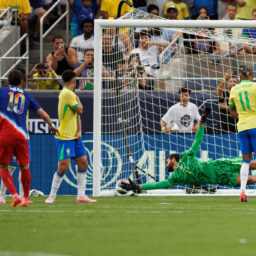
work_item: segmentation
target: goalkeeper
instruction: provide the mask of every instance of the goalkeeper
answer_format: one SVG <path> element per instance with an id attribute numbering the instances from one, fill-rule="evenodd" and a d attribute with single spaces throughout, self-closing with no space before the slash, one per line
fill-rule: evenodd
<path id="1" fill-rule="evenodd" d="M 122 188 L 128 190 L 133 190 L 138 193 L 142 190 L 148 190 L 168 188 L 177 185 L 196 185 L 215 184 L 233 186 L 240 186 L 240 170 L 242 159 L 238 158 L 228 159 L 220 159 L 205 161 L 200 161 L 196 156 L 204 135 L 204 126 L 207 116 L 211 110 L 206 108 L 201 116 L 199 128 L 195 136 L 195 140 L 191 148 L 180 154 L 172 154 L 168 156 L 166 166 L 169 172 L 173 174 L 166 180 L 154 183 L 141 184 L 137 185 L 133 181 L 129 179 L 129 183 L 124 182 L 120 183 Z M 256 176 L 249 175 L 247 183 L 248 184 L 256 183 Z M 250 164 L 250 170 L 256 169 L 256 161 L 252 161 Z"/>

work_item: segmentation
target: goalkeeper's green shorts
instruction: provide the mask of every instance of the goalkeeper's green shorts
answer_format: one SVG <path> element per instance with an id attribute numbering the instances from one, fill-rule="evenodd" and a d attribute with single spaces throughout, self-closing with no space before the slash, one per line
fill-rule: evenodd
<path id="1" fill-rule="evenodd" d="M 240 173 L 241 163 L 241 158 L 237 158 L 233 159 L 220 159 L 215 162 L 214 166 L 217 182 L 217 184 L 222 185 L 234 186 L 238 186 L 237 182 L 237 178 Z"/>

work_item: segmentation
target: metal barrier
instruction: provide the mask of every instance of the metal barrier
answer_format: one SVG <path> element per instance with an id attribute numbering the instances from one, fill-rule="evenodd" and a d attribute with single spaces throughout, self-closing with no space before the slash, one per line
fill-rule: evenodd
<path id="1" fill-rule="evenodd" d="M 8 51 L 2 56 L 0 56 L 0 87 L 2 87 L 2 80 L 7 80 L 7 76 L 9 72 L 19 64 L 22 60 L 26 60 L 26 73 L 28 73 L 29 69 L 29 36 L 28 34 L 24 34 Z M 21 56 L 13 57 L 8 57 L 7 55 L 11 53 L 25 38 L 26 40 L 26 49 L 25 53 Z M 17 61 L 3 74 L 2 73 L 2 60 L 5 59 L 13 59 Z M 27 88 L 27 85 L 26 86 Z"/>
<path id="2" fill-rule="evenodd" d="M 12 16 L 12 9 L 13 8 L 9 7 L 6 9 L 0 9 L 0 12 L 2 11 L 4 12 L 0 13 L 0 24 L 0 29 L 4 28 L 6 25 L 7 27 L 11 26 Z M 6 18 L 5 16 L 6 14 Z"/>
<path id="3" fill-rule="evenodd" d="M 43 26 L 45 17 L 50 14 L 50 13 L 61 1 L 62 0 L 57 0 L 52 6 L 41 18 L 40 21 L 40 62 L 43 62 L 43 39 L 51 32 L 53 28 L 55 28 L 58 23 L 66 16 L 66 42 L 70 41 L 69 40 L 69 4 L 67 0 L 66 3 L 66 11 L 55 21 L 45 33 L 43 33 Z"/>

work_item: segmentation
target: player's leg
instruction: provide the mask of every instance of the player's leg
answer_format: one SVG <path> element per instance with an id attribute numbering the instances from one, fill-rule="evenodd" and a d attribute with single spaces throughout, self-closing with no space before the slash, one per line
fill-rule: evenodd
<path id="1" fill-rule="evenodd" d="M 27 140 L 21 140 L 17 143 L 19 144 L 18 150 L 15 151 L 15 155 L 18 163 L 20 167 L 20 179 L 22 184 L 23 192 L 23 197 L 22 201 L 21 206 L 26 207 L 29 205 L 29 194 L 31 182 L 31 174 L 29 169 L 30 155 L 29 149 L 28 142 Z"/>
<path id="2" fill-rule="evenodd" d="M 240 172 L 240 189 L 241 193 L 240 196 L 241 202 L 247 202 L 246 193 L 246 187 L 248 178 L 249 168 L 251 158 L 251 154 L 252 150 L 253 149 L 251 144 L 249 130 L 247 130 L 238 133 L 238 138 L 242 155 L 242 162 Z"/>
<path id="3" fill-rule="evenodd" d="M 77 141 L 76 142 L 75 146 L 76 160 L 75 158 L 78 167 L 77 176 L 78 192 L 76 201 L 77 203 L 92 202 L 96 202 L 96 200 L 93 200 L 89 198 L 89 197 L 85 195 L 86 173 L 88 165 L 87 156 L 87 154 L 82 141 L 81 139 Z"/>
<path id="4" fill-rule="evenodd" d="M 66 141 L 65 140 L 55 139 L 56 144 L 57 148 L 58 160 L 59 160 L 58 169 L 54 174 L 52 182 L 51 190 L 49 196 L 46 200 L 45 203 L 53 203 L 55 200 L 57 193 L 58 190 L 62 182 L 63 178 L 69 167 L 70 163 L 70 158 L 75 156 L 75 142 L 74 140 L 70 140 Z"/>
<path id="5" fill-rule="evenodd" d="M 6 203 L 5 198 L 7 188 L 6 187 L 3 182 L 1 182 L 0 191 L 0 204 L 4 204 Z M 18 166 L 14 166 L 10 165 L 8 168 L 9 171 L 12 176 L 13 174 L 13 173 L 17 167 Z"/>
<path id="6" fill-rule="evenodd" d="M 252 175 L 248 175 L 247 185 L 254 184 L 256 183 L 256 176 Z M 237 180 L 237 185 L 240 186 L 240 175 L 238 175 Z"/>
<path id="7" fill-rule="evenodd" d="M 55 200 L 57 193 L 58 190 L 63 180 L 63 178 L 65 174 L 69 167 L 70 161 L 70 159 L 63 159 L 65 160 L 60 160 L 58 165 L 58 169 L 54 174 L 52 182 L 51 190 L 49 196 L 45 201 L 45 203 L 53 203 Z"/>
<path id="8" fill-rule="evenodd" d="M 13 197 L 11 207 L 15 207 L 21 202 L 20 198 L 17 193 L 13 183 L 13 179 L 11 175 L 8 170 L 8 166 L 14 153 L 15 147 L 11 142 L 12 142 L 9 137 L 4 136 L 0 136 L 0 174 L 2 181 Z"/>

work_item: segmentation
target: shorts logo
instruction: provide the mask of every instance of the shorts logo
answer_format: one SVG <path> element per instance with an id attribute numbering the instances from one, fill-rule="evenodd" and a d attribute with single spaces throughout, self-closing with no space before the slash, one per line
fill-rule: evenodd
<path id="1" fill-rule="evenodd" d="M 67 148 L 66 150 L 66 154 L 67 156 L 70 155 L 70 148 Z"/>

